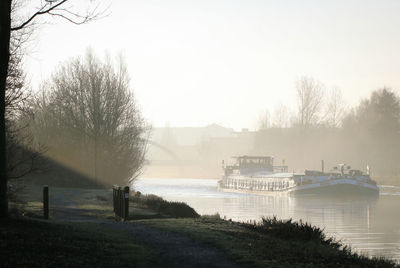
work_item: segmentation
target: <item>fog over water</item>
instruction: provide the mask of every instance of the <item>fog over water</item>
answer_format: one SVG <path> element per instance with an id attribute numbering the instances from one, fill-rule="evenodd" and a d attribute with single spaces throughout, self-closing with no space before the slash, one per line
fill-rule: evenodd
<path id="1" fill-rule="evenodd" d="M 284 195 L 258 195 L 221 192 L 217 190 L 217 180 L 207 179 L 174 179 L 142 178 L 135 181 L 133 186 L 135 190 L 147 194 L 156 194 L 170 201 L 176 201 L 185 202 L 191 206 L 201 215 L 219 213 L 221 217 L 238 221 L 259 220 L 264 216 L 271 216 L 275 215 L 279 218 L 286 219 L 302 220 L 325 229 L 325 231 L 329 236 L 333 236 L 349 245 L 358 252 L 364 253 L 370 256 L 383 256 L 400 261 L 400 231 L 399 227 L 400 215 L 396 212 L 400 211 L 400 187 L 387 185 L 380 185 L 380 195 L 376 197 L 323 198 L 318 196 L 300 197 L 291 197 Z"/>

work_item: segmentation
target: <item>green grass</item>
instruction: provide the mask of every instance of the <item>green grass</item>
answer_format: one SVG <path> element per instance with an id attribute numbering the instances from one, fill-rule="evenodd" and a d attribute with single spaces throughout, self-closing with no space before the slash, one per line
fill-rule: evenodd
<path id="1" fill-rule="evenodd" d="M 151 251 L 127 238 L 122 232 L 109 229 L 108 227 L 95 223 L 57 223 L 50 221 L 46 221 L 20 218 L 4 220 L 0 222 L 0 250 L 2 258 L 1 267 L 94 267 L 129 266 L 146 266 L 153 265 L 153 256 Z"/>
<path id="2" fill-rule="evenodd" d="M 324 237 L 318 228 L 307 225 L 299 223 L 296 224 L 290 221 L 282 225 L 278 222 L 274 227 L 290 230 L 288 234 L 282 235 L 282 232 L 270 229 L 268 224 L 260 228 L 260 224 L 250 224 L 238 223 L 222 220 L 215 217 L 202 217 L 197 219 L 166 219 L 162 221 L 158 220 L 142 220 L 141 223 L 162 229 L 185 233 L 194 239 L 216 247 L 227 254 L 234 262 L 251 267 L 398 267 L 391 261 L 378 258 L 371 259 L 351 252 L 349 248 L 345 247 L 341 247 L 338 243 Z M 294 227 L 287 227 L 290 225 L 294 225 Z M 310 235 L 311 231 L 315 235 Z"/>

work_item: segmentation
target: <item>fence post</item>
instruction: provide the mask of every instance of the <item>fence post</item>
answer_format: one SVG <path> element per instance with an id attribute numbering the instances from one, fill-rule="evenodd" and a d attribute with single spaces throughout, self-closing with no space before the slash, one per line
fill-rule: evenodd
<path id="1" fill-rule="evenodd" d="M 129 214 L 129 186 L 125 186 L 124 189 L 124 220 L 125 222 L 128 218 Z"/>
<path id="2" fill-rule="evenodd" d="M 120 195 L 121 191 L 120 192 L 120 188 L 118 185 L 117 190 L 117 194 L 116 192 L 117 199 L 116 201 L 117 207 L 116 207 L 118 219 L 118 221 L 120 216 L 121 218 L 121 204 L 120 199 L 121 199 Z"/>
<path id="3" fill-rule="evenodd" d="M 49 217 L 49 198 L 48 189 L 48 185 L 44 185 L 43 188 L 43 207 L 44 215 L 44 219 L 48 219 Z"/>
<path id="4" fill-rule="evenodd" d="M 118 188 L 118 187 L 119 186 L 115 185 L 113 187 L 113 209 L 114 213 L 117 213 L 118 209 L 117 211 L 117 205 L 118 195 L 117 197 L 118 191 L 117 192 Z"/>
<path id="5" fill-rule="evenodd" d="M 121 218 L 119 219 L 123 218 L 123 192 L 121 188 L 122 187 L 119 187 L 118 192 L 118 203 L 119 207 L 118 216 Z"/>
<path id="6" fill-rule="evenodd" d="M 113 192 L 113 211 L 115 214 L 115 184 L 112 188 Z"/>

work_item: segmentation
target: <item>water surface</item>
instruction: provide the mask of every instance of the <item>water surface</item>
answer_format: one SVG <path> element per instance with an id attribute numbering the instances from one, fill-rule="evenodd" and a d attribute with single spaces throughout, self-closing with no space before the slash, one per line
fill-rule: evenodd
<path id="1" fill-rule="evenodd" d="M 218 213 L 223 217 L 237 221 L 259 220 L 264 216 L 271 216 L 275 215 L 279 218 L 287 219 L 302 220 L 325 229 L 325 233 L 338 239 L 349 245 L 355 250 L 370 256 L 383 256 L 400 262 L 400 187 L 385 185 L 380 185 L 380 197 L 370 198 L 366 197 L 330 198 L 317 196 L 301 197 L 291 197 L 284 195 L 258 195 L 221 192 L 217 190 L 217 180 L 203 179 L 136 179 L 133 186 L 136 190 L 146 194 L 156 194 L 170 201 L 176 201 L 185 202 L 196 210 L 200 215 Z"/>

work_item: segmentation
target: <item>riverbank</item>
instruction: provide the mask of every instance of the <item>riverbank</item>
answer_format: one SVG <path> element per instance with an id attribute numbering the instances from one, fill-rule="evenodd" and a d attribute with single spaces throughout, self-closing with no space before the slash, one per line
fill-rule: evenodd
<path id="1" fill-rule="evenodd" d="M 0 221 L 0 250 L 2 258 L 1 267 L 96 267 L 129 266 L 149 266 L 154 264 L 155 256 L 152 251 L 139 243 L 127 238 L 125 233 L 121 231 L 111 230 L 102 224 L 86 222 L 60 222 L 51 220 L 47 221 L 29 217 L 11 217 L 11 219 Z"/>
<path id="2" fill-rule="evenodd" d="M 370 259 L 364 256 L 352 253 L 349 249 L 324 236 L 320 229 L 307 225 L 290 222 L 267 220 L 267 224 L 241 223 L 220 219 L 218 215 L 187 218 L 176 218 L 158 211 L 157 204 L 163 201 L 143 195 L 134 197 L 135 202 L 131 207 L 132 219 L 124 223 L 112 221 L 111 191 L 107 189 L 78 189 L 56 188 L 50 189 L 51 197 L 51 220 L 47 221 L 40 219 L 40 187 L 32 187 L 19 195 L 21 205 L 15 204 L 14 216 L 10 220 L 1 222 L 0 229 L 1 252 L 3 256 L 7 256 L 7 261 L 3 266 L 102 266 L 120 265 L 135 266 L 152 266 L 157 265 L 183 267 L 195 264 L 224 267 L 238 266 L 249 267 L 297 267 L 301 266 L 316 267 L 397 267 L 393 262 L 376 258 Z M 158 200 L 153 208 L 146 202 L 139 201 L 146 198 L 150 200 Z"/>

